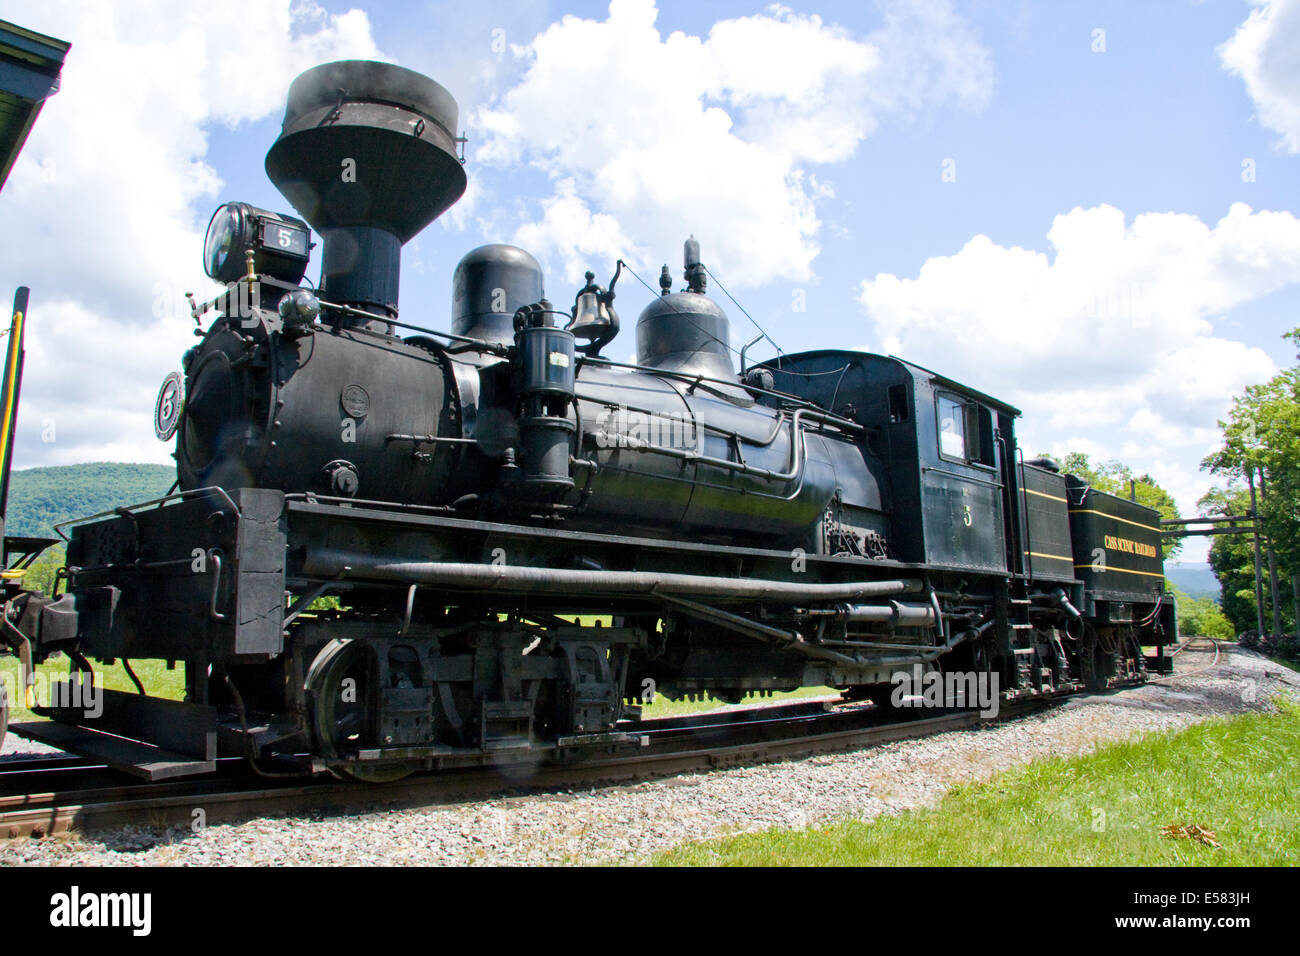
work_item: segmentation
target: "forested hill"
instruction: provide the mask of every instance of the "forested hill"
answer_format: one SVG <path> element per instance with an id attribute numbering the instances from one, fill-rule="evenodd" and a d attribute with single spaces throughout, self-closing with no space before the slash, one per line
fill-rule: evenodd
<path id="1" fill-rule="evenodd" d="M 12 471 L 5 531 L 6 535 L 53 537 L 52 524 L 71 518 L 81 517 L 163 496 L 176 478 L 175 467 L 161 465 L 99 462 L 64 466 L 42 467 Z"/>

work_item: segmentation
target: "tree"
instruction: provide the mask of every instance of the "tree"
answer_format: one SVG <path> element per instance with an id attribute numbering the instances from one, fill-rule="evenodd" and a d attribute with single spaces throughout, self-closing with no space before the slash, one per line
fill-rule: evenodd
<path id="1" fill-rule="evenodd" d="M 1250 534 L 1215 536 L 1207 559 L 1220 585 L 1220 607 L 1238 634 L 1257 628 L 1254 583 L 1253 542 Z M 1212 489 L 1198 501 L 1199 513 L 1210 516 L 1245 515 L 1249 509 L 1249 494 L 1244 488 L 1233 487 L 1228 489 Z"/>
<path id="2" fill-rule="evenodd" d="M 1211 597 L 1193 598 L 1174 587 L 1178 615 L 1179 633 L 1184 636 L 1204 636 L 1222 639 L 1232 639 L 1236 633 L 1233 623 L 1223 612 L 1217 603 Z"/>
<path id="3" fill-rule="evenodd" d="M 47 595 L 52 594 L 57 570 L 65 564 L 65 546 L 59 543 L 47 549 L 32 562 L 23 578 L 23 587 L 28 590 L 38 590 Z"/>
<path id="4" fill-rule="evenodd" d="M 1223 433 L 1223 447 L 1203 460 L 1202 468 L 1227 479 L 1227 489 L 1204 496 L 1201 506 L 1221 514 L 1245 514 L 1250 510 L 1247 482 L 1256 482 L 1258 521 L 1262 534 L 1276 557 L 1280 589 L 1278 604 L 1286 631 L 1295 629 L 1294 595 L 1287 601 L 1291 576 L 1300 569 L 1300 366 L 1284 370 L 1266 383 L 1247 387 L 1243 395 L 1237 397 L 1227 420 L 1218 422 Z M 1211 550 L 1211 561 L 1223 587 L 1225 611 L 1242 630 L 1254 629 L 1253 543 L 1248 536 L 1231 536 L 1232 543 L 1220 539 Z M 1251 579 L 1249 591 L 1250 622 L 1245 628 L 1235 606 L 1230 606 L 1229 596 L 1245 590 L 1239 580 L 1242 563 L 1248 564 Z M 1300 327 L 1283 336 L 1300 347 Z M 1264 601 L 1272 601 L 1267 587 Z M 1292 613 L 1285 614 L 1288 602 Z"/>

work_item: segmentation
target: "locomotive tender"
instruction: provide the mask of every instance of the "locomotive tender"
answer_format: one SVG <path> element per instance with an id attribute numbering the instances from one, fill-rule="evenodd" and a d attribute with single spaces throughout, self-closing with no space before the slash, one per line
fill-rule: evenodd
<path id="1" fill-rule="evenodd" d="M 217 755 L 248 756 L 256 769 L 328 770 L 369 780 L 470 763 L 551 760 L 632 741 L 643 693 L 721 698 L 826 684 L 885 706 L 898 670 L 955 671 L 992 678 L 1006 698 L 1112 686 L 1145 676 L 1143 648 L 1176 639 L 1155 512 L 1090 488 L 1045 460 L 1025 463 L 1015 441 L 1016 408 L 899 358 L 837 350 L 814 351 L 736 368 L 725 313 L 709 295 L 698 243 L 687 241 L 683 290 L 664 267 L 660 295 L 638 317 L 635 365 L 600 355 L 619 330 L 614 291 L 589 280 L 565 311 L 546 301 L 538 261 L 512 245 L 486 245 L 456 266 L 450 334 L 398 319 L 400 247 L 459 198 L 467 180 L 456 151 L 457 105 L 438 83 L 393 65 L 347 60 L 312 68 L 291 85 L 282 132 L 266 156 L 266 172 L 303 219 L 231 202 L 216 211 L 204 245 L 206 271 L 228 291 L 193 310 L 201 339 L 160 392 L 154 426 L 176 445 L 178 489 L 169 497 L 74 524 L 62 594 L 23 593 L 5 604 L 4 637 L 30 663 L 62 650 L 85 675 L 93 659 L 183 662 L 184 702 L 105 690 L 98 718 L 65 706 L 45 709 L 57 722 L 25 731 L 152 778 L 212 770 Z M 304 287 L 311 225 L 323 240 L 320 287 Z"/>

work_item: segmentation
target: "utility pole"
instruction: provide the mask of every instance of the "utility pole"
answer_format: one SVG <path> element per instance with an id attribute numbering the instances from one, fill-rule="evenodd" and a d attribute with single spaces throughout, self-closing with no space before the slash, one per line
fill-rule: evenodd
<path id="1" fill-rule="evenodd" d="M 1263 597 L 1261 567 L 1261 549 L 1256 491 L 1253 466 L 1248 466 L 1246 472 L 1250 492 L 1251 506 L 1251 514 L 1254 524 L 1254 571 L 1258 634 L 1262 638 L 1265 633 Z"/>
<path id="2" fill-rule="evenodd" d="M 1268 561 L 1270 581 L 1270 593 L 1272 604 L 1273 634 L 1280 638 L 1282 634 L 1280 593 L 1275 553 L 1271 536 L 1266 536 L 1265 541 Z M 1261 469 L 1259 476 L 1259 488 L 1261 501 L 1267 496 L 1265 479 Z"/>
<path id="3" fill-rule="evenodd" d="M 1266 546 L 1270 579 L 1270 589 L 1272 605 L 1273 633 L 1279 637 L 1282 635 L 1281 610 L 1279 583 L 1275 554 L 1271 538 L 1266 538 Z"/>

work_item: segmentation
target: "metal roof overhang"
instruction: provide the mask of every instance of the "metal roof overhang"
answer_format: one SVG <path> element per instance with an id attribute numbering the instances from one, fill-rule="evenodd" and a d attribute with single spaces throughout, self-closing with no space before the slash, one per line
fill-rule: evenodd
<path id="1" fill-rule="evenodd" d="M 58 91 L 61 70 L 70 43 L 46 36 L 5 21 L 0 21 L 0 188 L 2 188 L 46 98 Z"/>

